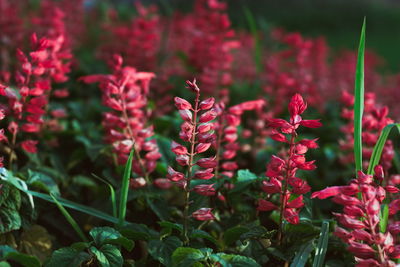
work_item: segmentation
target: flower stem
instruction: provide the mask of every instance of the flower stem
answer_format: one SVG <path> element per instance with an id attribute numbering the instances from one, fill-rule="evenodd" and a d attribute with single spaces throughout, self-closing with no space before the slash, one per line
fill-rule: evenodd
<path id="1" fill-rule="evenodd" d="M 291 163 L 290 165 L 291 158 L 294 152 L 294 148 L 295 144 L 294 139 L 295 141 L 296 132 L 292 132 L 291 139 L 289 145 L 290 145 L 288 157 L 286 163 L 286 171 L 285 176 L 283 182 L 284 182 L 283 189 L 281 192 L 280 211 L 279 223 L 278 236 L 278 245 L 282 245 L 283 235 L 283 227 L 284 219 L 283 215 L 286 205 L 286 197 L 288 185 L 288 180 L 292 174 L 291 173 Z"/>
<path id="2" fill-rule="evenodd" d="M 189 161 L 187 175 L 187 181 L 185 187 L 184 186 L 185 192 L 185 198 L 183 218 L 183 234 L 184 244 L 185 246 L 189 245 L 188 229 L 189 227 L 189 210 L 190 202 L 189 204 L 190 196 L 190 184 L 192 177 L 192 173 L 193 161 L 195 153 L 196 136 L 197 132 L 196 133 L 197 122 L 198 106 L 199 102 L 200 94 L 199 92 L 196 92 L 194 111 L 192 122 L 193 130 L 192 129 L 192 134 L 190 142 L 191 144 L 189 156 Z"/>

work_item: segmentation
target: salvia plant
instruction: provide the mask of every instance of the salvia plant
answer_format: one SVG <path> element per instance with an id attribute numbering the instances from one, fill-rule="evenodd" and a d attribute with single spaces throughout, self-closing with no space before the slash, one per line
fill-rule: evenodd
<path id="1" fill-rule="evenodd" d="M 97 266 L 272 266 L 315 267 L 330 266 L 389 267 L 400 265 L 400 161 L 398 152 L 400 124 L 398 124 L 399 74 L 380 74 L 384 59 L 365 49 L 366 23 L 364 19 L 358 50 L 333 51 L 323 37 L 312 38 L 282 29 L 266 27 L 267 23 L 244 6 L 242 23 L 232 22 L 227 2 L 216 0 L 194 0 L 193 11 L 177 9 L 173 2 L 161 1 L 159 5 L 139 3 L 129 6 L 73 0 L 12 1 L 0 0 L 0 255 L 0 266 L 52 267 Z"/>

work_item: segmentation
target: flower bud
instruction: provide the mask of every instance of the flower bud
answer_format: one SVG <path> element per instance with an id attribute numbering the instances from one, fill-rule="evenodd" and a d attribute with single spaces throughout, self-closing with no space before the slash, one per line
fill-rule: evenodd
<path id="1" fill-rule="evenodd" d="M 192 109 L 192 107 L 190 103 L 184 99 L 177 97 L 174 98 L 175 106 L 176 106 L 178 110 L 187 110 Z"/>
<path id="2" fill-rule="evenodd" d="M 215 99 L 212 97 L 202 101 L 199 105 L 199 109 L 204 110 L 210 109 L 214 104 L 215 103 Z"/>
<path id="3" fill-rule="evenodd" d="M 215 217 L 212 213 L 212 209 L 208 208 L 202 208 L 192 213 L 192 217 L 196 219 L 196 220 L 203 221 L 214 220 L 215 218 Z"/>

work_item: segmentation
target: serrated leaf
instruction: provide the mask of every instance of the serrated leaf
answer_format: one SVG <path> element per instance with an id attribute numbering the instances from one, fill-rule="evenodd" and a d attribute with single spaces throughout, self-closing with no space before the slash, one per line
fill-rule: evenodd
<path id="1" fill-rule="evenodd" d="M 101 267 L 121 267 L 123 264 L 123 258 L 120 251 L 119 250 L 116 246 L 109 244 L 105 244 L 107 245 L 104 245 L 99 249 L 95 247 L 90 247 L 90 251 L 96 256 L 98 262 Z"/>
<path id="2" fill-rule="evenodd" d="M 3 234 L 14 230 L 18 230 L 21 226 L 21 218 L 17 210 L 9 208 L 5 208 L 1 207 L 0 210 L 0 234 Z"/>
<path id="3" fill-rule="evenodd" d="M 81 251 L 79 251 L 73 248 L 68 247 L 66 248 L 62 248 L 55 251 L 53 253 L 49 261 L 45 266 L 48 267 L 79 267 L 85 262 L 90 261 L 91 257 L 88 253 Z"/>
<path id="4" fill-rule="evenodd" d="M 181 241 L 178 237 L 174 236 L 170 236 L 162 240 L 151 240 L 148 244 L 148 250 L 150 255 L 161 263 L 167 266 L 171 266 L 172 262 L 171 256 L 172 254 L 177 248 L 182 246 L 182 242 Z"/>

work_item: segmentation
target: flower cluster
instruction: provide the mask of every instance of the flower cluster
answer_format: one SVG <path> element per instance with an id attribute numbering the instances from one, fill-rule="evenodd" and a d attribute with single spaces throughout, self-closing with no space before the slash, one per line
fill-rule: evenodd
<path id="1" fill-rule="evenodd" d="M 187 175 L 177 171 L 168 166 L 168 173 L 167 177 L 172 181 L 184 188 L 187 193 L 187 199 L 186 204 L 188 205 L 189 192 L 192 190 L 201 195 L 210 196 L 215 194 L 215 190 L 212 184 L 205 184 L 197 185 L 192 188 L 190 186 L 191 181 L 195 179 L 208 180 L 214 177 L 214 169 L 217 165 L 215 157 L 198 158 L 195 162 L 195 157 L 208 150 L 216 139 L 216 136 L 213 130 L 213 125 L 212 121 L 217 118 L 217 112 L 214 107 L 215 98 L 209 98 L 200 102 L 200 90 L 196 83 L 196 79 L 193 82 L 187 81 L 188 87 L 196 94 L 194 106 L 184 99 L 175 96 L 175 105 L 179 111 L 180 115 L 184 121 L 181 126 L 181 130 L 179 134 L 180 139 L 188 143 L 189 149 L 185 146 L 172 141 L 171 148 L 172 152 L 176 155 L 176 160 L 178 164 L 187 168 Z M 212 220 L 214 217 L 208 208 L 204 208 L 191 215 L 198 220 Z M 193 169 L 197 165 L 199 169 Z"/>
<path id="2" fill-rule="evenodd" d="M 297 140 L 297 130 L 299 126 L 311 128 L 317 128 L 321 126 L 320 120 L 303 120 L 300 115 L 306 110 L 307 105 L 299 94 L 295 94 L 292 98 L 289 104 L 290 121 L 279 119 L 271 119 L 269 126 L 274 129 L 271 137 L 273 140 L 287 144 L 289 146 L 289 150 L 284 158 L 276 156 L 272 156 L 271 160 L 268 164 L 266 174 L 268 181 L 264 181 L 262 185 L 262 189 L 267 195 L 268 200 L 260 199 L 258 203 L 258 211 L 280 210 L 280 222 L 283 223 L 283 218 L 291 224 L 295 224 L 299 223 L 299 211 L 304 205 L 302 195 L 310 191 L 310 187 L 306 181 L 296 176 L 297 169 L 306 170 L 315 170 L 314 161 L 306 161 L 305 155 L 309 149 L 314 149 L 318 147 L 316 140 L 303 139 Z M 279 202 L 280 207 L 270 201 L 273 194 L 280 194 Z"/>
<path id="3" fill-rule="evenodd" d="M 113 150 L 117 156 L 118 164 L 124 164 L 125 163 L 131 150 L 134 149 L 136 159 L 133 163 L 133 171 L 140 176 L 144 176 L 147 183 L 148 181 L 148 175 L 153 172 L 156 166 L 156 162 L 161 156 L 155 139 L 150 139 L 154 134 L 152 126 L 148 124 L 149 113 L 147 109 L 147 98 L 149 91 L 149 84 L 154 75 L 153 73 L 145 72 L 138 72 L 134 67 L 124 66 L 122 56 L 114 55 L 113 75 L 91 75 L 80 78 L 85 82 L 90 83 L 100 82 L 103 104 L 112 110 L 104 113 L 102 123 L 105 130 L 105 138 L 106 142 L 112 144 Z M 141 182 L 143 177 L 132 184 L 144 187 L 145 183 Z M 141 153 L 144 153 L 143 158 Z"/>
<path id="4" fill-rule="evenodd" d="M 354 255 L 359 267 L 366 266 L 396 266 L 395 262 L 391 260 L 400 258 L 400 245 L 396 245 L 396 236 L 400 233 L 399 222 L 394 222 L 390 223 L 386 230 L 379 226 L 381 206 L 388 198 L 388 193 L 396 193 L 400 192 L 399 188 L 392 186 L 388 186 L 382 187 L 382 182 L 384 178 L 383 168 L 377 164 L 374 176 L 365 174 L 359 171 L 356 179 L 351 180 L 349 185 L 343 186 L 336 186 L 330 187 L 312 194 L 312 198 L 324 199 L 329 197 L 333 197 L 332 201 L 336 203 L 344 206 L 343 213 L 334 213 L 340 224 L 345 228 L 337 227 L 334 234 L 348 244 L 348 250 Z M 390 205 L 390 212 L 393 216 L 399 209 L 399 202 L 395 200 Z"/>
<path id="5" fill-rule="evenodd" d="M 69 61 L 71 54 L 60 51 L 60 48 L 63 44 L 63 37 L 54 39 L 44 38 L 38 39 L 36 34 L 32 34 L 31 39 L 32 52 L 27 55 L 19 49 L 17 51 L 17 58 L 20 65 L 19 69 L 15 74 L 16 90 L 13 86 L 0 85 L 0 95 L 4 96 L 8 102 L 8 106 L 4 109 L 10 120 L 8 130 L 12 137 L 9 143 L 12 152 L 17 144 L 17 135 L 19 131 L 29 134 L 39 133 L 42 129 L 46 121 L 45 119 L 53 83 L 57 83 L 64 82 L 68 79 L 67 75 L 70 70 L 69 65 Z M 36 153 L 37 140 L 26 139 L 18 144 L 28 153 Z M 56 117 L 63 113 L 59 110 L 52 113 Z M 13 151 L 9 156 L 12 157 Z M 4 140 L 8 142 L 8 138 Z"/>
<path id="6" fill-rule="evenodd" d="M 393 123 L 392 119 L 388 117 L 389 111 L 388 106 L 380 107 L 376 102 L 376 97 L 374 93 L 366 93 L 365 96 L 364 112 L 362 124 L 363 130 L 362 136 L 363 144 L 363 157 L 365 160 L 362 164 L 366 167 L 375 145 L 383 128 L 387 125 Z M 342 117 L 348 121 L 348 123 L 340 129 L 345 135 L 345 139 L 340 141 L 339 141 L 342 151 L 346 151 L 347 153 L 341 156 L 342 162 L 346 163 L 355 161 L 354 160 L 352 152 L 354 141 L 354 128 L 353 124 L 354 118 L 353 112 L 354 96 L 343 90 L 341 101 L 345 106 L 342 110 Z M 392 160 L 394 156 L 394 150 L 392 141 L 388 140 L 385 145 L 381 159 L 381 164 L 386 172 L 390 169 Z"/>
<path id="7" fill-rule="evenodd" d="M 263 108 L 265 104 L 264 100 L 260 99 L 260 100 L 247 101 L 233 106 L 227 109 L 225 108 L 225 104 L 222 102 L 217 105 L 215 109 L 218 114 L 218 121 L 214 123 L 214 127 L 217 134 L 217 138 L 214 144 L 216 151 L 216 158 L 217 164 L 215 172 L 216 177 L 219 178 L 219 173 L 230 178 L 234 176 L 234 171 L 238 169 L 238 164 L 234 159 L 236 156 L 238 151 L 241 147 L 238 141 L 238 128 L 241 124 L 241 116 L 246 111 L 255 110 L 259 110 Z"/>

